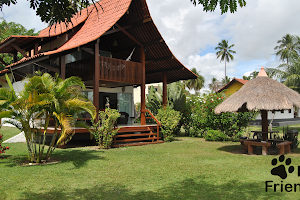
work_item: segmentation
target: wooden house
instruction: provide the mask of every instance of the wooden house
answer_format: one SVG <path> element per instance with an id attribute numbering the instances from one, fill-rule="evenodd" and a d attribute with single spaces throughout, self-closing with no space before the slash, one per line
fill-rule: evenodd
<path id="1" fill-rule="evenodd" d="M 92 99 L 97 110 L 105 108 L 106 99 L 110 99 L 110 107 L 118 109 L 121 101 L 129 113 L 129 117 L 133 117 L 132 96 L 125 94 L 131 94 L 134 86 L 141 86 L 141 122 L 139 126 L 123 127 L 119 132 L 142 132 L 146 130 L 152 132 L 153 127 L 146 125 L 145 93 L 145 84 L 163 82 L 163 103 L 166 104 L 167 98 L 167 84 L 179 80 L 195 79 L 197 76 L 179 62 L 169 49 L 154 23 L 151 17 L 145 0 L 102 0 L 76 14 L 68 24 L 62 23 L 56 24 L 41 31 L 38 36 L 11 36 L 0 43 L 0 53 L 9 53 L 14 55 L 14 63 L 6 66 L 6 69 L 0 72 L 1 74 L 13 72 L 16 82 L 21 81 L 26 75 L 38 70 L 52 74 L 59 73 L 62 79 L 72 76 L 80 76 L 87 87 L 86 94 Z M 20 60 L 16 59 L 18 52 L 25 56 Z M 156 142 L 159 139 L 157 135 Z"/>

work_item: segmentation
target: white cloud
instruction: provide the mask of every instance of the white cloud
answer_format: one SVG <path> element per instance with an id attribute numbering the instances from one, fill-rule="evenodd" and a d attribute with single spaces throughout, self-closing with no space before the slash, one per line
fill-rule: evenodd
<path id="1" fill-rule="evenodd" d="M 32 29 L 34 28 L 36 32 L 41 30 L 48 26 L 46 24 L 42 22 L 41 22 L 40 18 L 36 16 L 36 14 L 34 10 L 30 9 L 29 1 L 19 0 L 17 4 L 15 5 L 8 6 L 4 6 L 1 14 L 0 15 L 2 17 L 7 21 L 10 22 L 14 22 L 18 23 L 22 25 L 27 29 Z"/>

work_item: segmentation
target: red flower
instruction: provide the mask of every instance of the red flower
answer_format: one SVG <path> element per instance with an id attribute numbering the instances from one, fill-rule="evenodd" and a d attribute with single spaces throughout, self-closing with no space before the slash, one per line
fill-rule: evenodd
<path id="1" fill-rule="evenodd" d="M 9 149 L 9 147 L 6 147 L 6 149 Z"/>
<path id="2" fill-rule="evenodd" d="M 213 102 L 212 100 L 211 102 Z"/>
<path id="3" fill-rule="evenodd" d="M 1 154 L 3 152 L 1 151 L 0 151 Z"/>
<path id="4" fill-rule="evenodd" d="M 224 98 L 222 97 L 221 97 L 222 99 Z"/>

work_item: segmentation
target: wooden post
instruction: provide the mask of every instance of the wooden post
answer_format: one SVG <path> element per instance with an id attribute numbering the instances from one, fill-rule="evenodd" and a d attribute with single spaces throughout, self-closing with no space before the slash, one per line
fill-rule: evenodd
<path id="1" fill-rule="evenodd" d="M 34 50 L 34 55 L 37 55 L 38 53 L 38 49 L 39 43 L 35 43 Z"/>
<path id="2" fill-rule="evenodd" d="M 141 125 L 146 125 L 146 121 L 145 112 L 142 112 L 146 108 L 145 105 L 145 54 L 144 47 L 141 47 L 140 50 L 140 61 L 142 65 L 142 78 L 141 93 Z"/>
<path id="3" fill-rule="evenodd" d="M 13 63 L 17 62 L 18 60 L 17 56 L 17 52 L 16 51 L 13 55 Z"/>
<path id="4" fill-rule="evenodd" d="M 66 67 L 65 60 L 65 56 L 62 56 L 58 59 L 60 59 L 60 67 L 61 65 L 60 74 L 60 78 L 64 80 L 65 78 Z"/>
<path id="5" fill-rule="evenodd" d="M 94 77 L 93 92 L 93 103 L 96 108 L 97 118 L 96 118 L 98 121 L 99 104 L 99 88 L 100 70 L 100 65 L 99 48 L 99 38 L 95 44 L 95 55 L 94 53 L 95 59 Z"/>
<path id="6" fill-rule="evenodd" d="M 163 73 L 163 105 L 164 107 L 167 106 L 167 73 L 165 70 Z"/>
<path id="7" fill-rule="evenodd" d="M 267 134 L 268 130 L 268 114 L 266 110 L 261 110 L 262 126 L 262 132 L 266 132 L 267 133 L 262 133 L 262 137 L 263 141 L 267 141 L 268 137 L 268 132 Z"/>

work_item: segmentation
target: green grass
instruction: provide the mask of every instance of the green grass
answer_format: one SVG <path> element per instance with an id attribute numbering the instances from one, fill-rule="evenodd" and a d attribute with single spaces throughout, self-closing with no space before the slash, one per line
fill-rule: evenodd
<path id="1" fill-rule="evenodd" d="M 3 126 L 2 128 L 1 126 L 0 133 L 1 134 L 3 135 L 3 141 L 4 141 L 20 133 L 21 131 L 19 129 L 10 127 Z"/>
<path id="2" fill-rule="evenodd" d="M 282 179 L 269 173 L 272 168 L 271 162 L 273 158 L 278 158 L 278 155 L 248 155 L 243 153 L 240 143 L 226 142 L 208 142 L 200 138 L 177 137 L 176 141 L 169 143 L 104 150 L 94 150 L 88 147 L 72 149 L 56 149 L 51 157 L 61 160 L 56 164 L 33 166 L 20 166 L 20 161 L 27 158 L 26 143 L 9 144 L 10 148 L 0 161 L 0 168 L 1 172 L 0 179 L 1 186 L 0 191 L 0 199 L 28 199 L 32 200 L 39 199 L 110 199 L 167 199 L 171 200 L 176 199 L 299 199 L 299 192 L 265 192 L 265 181 L 273 181 L 280 184 Z M 296 171 L 288 175 L 287 179 L 283 180 L 283 183 L 300 183 L 297 166 L 300 165 L 300 151 L 298 150 L 285 156 L 291 158 Z"/>

